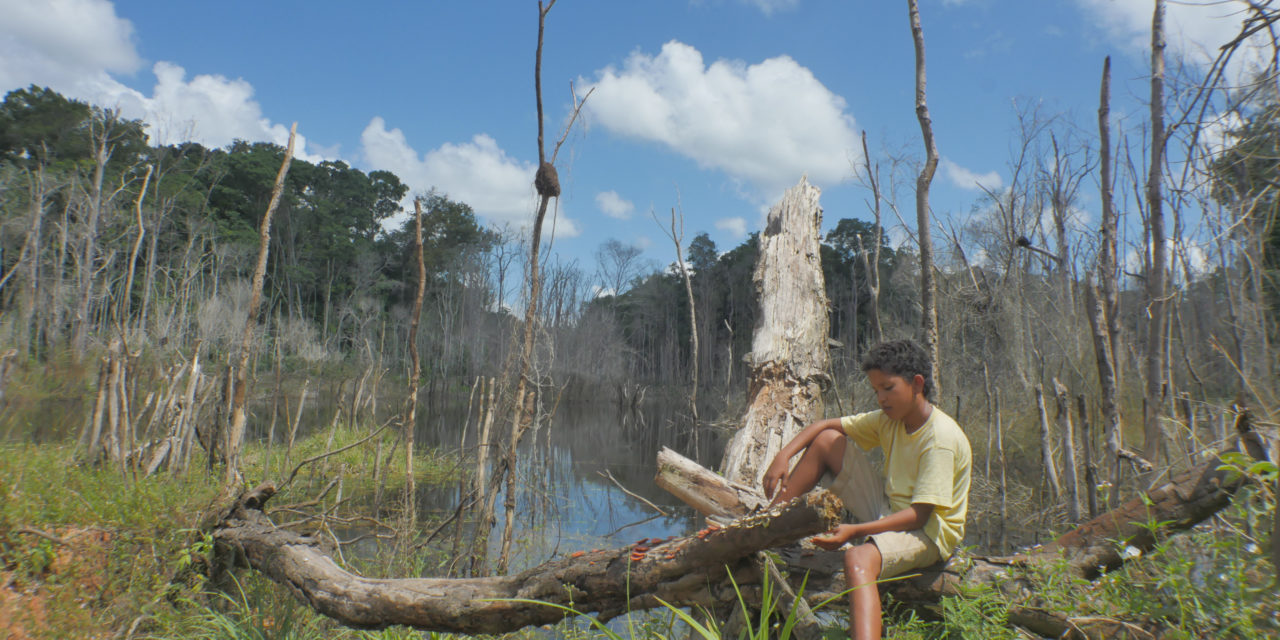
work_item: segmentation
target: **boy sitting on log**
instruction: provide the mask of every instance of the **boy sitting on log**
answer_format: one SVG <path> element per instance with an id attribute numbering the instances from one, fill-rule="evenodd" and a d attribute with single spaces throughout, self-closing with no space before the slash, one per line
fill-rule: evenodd
<path id="1" fill-rule="evenodd" d="M 812 490 L 824 476 L 835 478 L 825 485 L 843 501 L 853 520 L 813 539 L 814 544 L 829 550 L 845 547 L 845 575 L 850 589 L 850 634 L 857 640 L 881 637 L 881 608 L 876 581 L 940 562 L 949 556 L 963 537 L 970 480 L 971 457 L 969 441 L 957 423 L 930 402 L 933 390 L 929 356 L 919 344 L 908 340 L 880 343 L 870 349 L 861 366 L 875 392 L 880 410 L 811 423 L 780 450 L 763 477 L 763 491 L 777 504 Z M 863 451 L 882 446 L 885 456 L 885 478 L 875 473 Z M 788 472 L 789 460 L 802 452 L 801 460 Z"/>

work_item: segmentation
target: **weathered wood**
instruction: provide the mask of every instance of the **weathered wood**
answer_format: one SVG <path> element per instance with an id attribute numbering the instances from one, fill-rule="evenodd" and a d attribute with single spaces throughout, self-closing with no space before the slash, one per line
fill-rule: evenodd
<path id="1" fill-rule="evenodd" d="M 1049 490 L 1051 503 L 1056 503 L 1061 495 L 1061 487 L 1053 454 L 1052 439 L 1045 406 L 1043 388 L 1039 383 L 1034 386 L 1035 402 L 1040 430 L 1042 462 Z"/>
<path id="2" fill-rule="evenodd" d="M 662 606 L 659 599 L 677 606 L 709 605 L 733 598 L 725 568 L 755 573 L 748 563 L 738 562 L 752 553 L 830 529 L 839 521 L 840 501 L 828 492 L 812 493 L 776 508 L 739 519 L 724 527 L 681 538 L 648 541 L 619 549 L 595 550 L 552 561 L 512 576 L 459 579 L 416 578 L 368 579 L 346 571 L 324 552 L 315 538 L 277 528 L 261 510 L 275 488 L 265 484 L 243 495 L 220 516 L 211 533 L 221 553 L 233 552 L 236 558 L 285 586 L 304 603 L 347 626 L 372 629 L 402 624 L 424 630 L 464 633 L 504 633 L 532 625 L 552 623 L 568 615 L 555 604 L 586 613 L 596 612 L 606 620 L 625 612 Z"/>
<path id="3" fill-rule="evenodd" d="M 820 190 L 802 178 L 769 213 L 766 226 L 759 236 L 760 257 L 752 279 L 759 296 L 759 314 L 748 361 L 751 370 L 747 410 L 741 427 L 734 435 L 726 449 L 722 469 L 729 480 L 751 486 L 759 486 L 760 479 L 777 452 L 805 426 L 822 416 L 821 391 L 830 383 L 826 372 L 829 366 L 827 301 L 820 259 L 821 221 Z"/>
<path id="4" fill-rule="evenodd" d="M 664 446 L 657 456 L 658 471 L 655 480 L 656 484 L 704 515 L 711 516 L 737 517 L 757 508 L 767 505 L 768 501 L 758 489 L 731 482 L 691 460 Z"/>
<path id="5" fill-rule="evenodd" d="M 1080 511 L 1079 486 L 1077 468 L 1077 459 L 1075 451 L 1075 432 L 1070 413 L 1068 390 L 1055 376 L 1052 380 L 1055 400 L 1055 419 L 1063 445 L 1063 467 L 1069 520 L 1072 524 L 1079 522 L 1081 515 Z"/>

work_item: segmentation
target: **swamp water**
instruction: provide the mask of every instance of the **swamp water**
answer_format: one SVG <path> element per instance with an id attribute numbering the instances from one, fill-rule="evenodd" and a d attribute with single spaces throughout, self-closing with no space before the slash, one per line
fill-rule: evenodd
<path id="1" fill-rule="evenodd" d="M 704 526 L 700 515 L 655 484 L 656 456 L 664 445 L 714 468 L 724 451 L 724 439 L 705 426 L 696 438 L 681 405 L 650 400 L 631 413 L 620 412 L 616 404 L 583 394 L 563 400 L 552 417 L 524 434 L 517 463 L 515 516 L 510 568 L 516 572 L 577 551 L 621 547 L 640 539 L 684 535 Z M 453 515 L 475 473 L 478 410 L 469 412 L 464 398 L 424 403 L 415 437 L 420 450 L 433 448 L 461 461 L 455 476 L 443 485 L 419 486 L 417 494 L 419 533 L 425 536 Z M 343 552 L 372 560 L 389 551 L 390 544 L 370 535 L 373 530 L 352 526 L 335 532 L 341 540 L 364 538 Z M 325 426 L 338 408 L 334 395 L 315 389 L 301 423 Z M 504 522 L 505 482 L 495 499 L 495 525 L 488 539 L 490 567 L 500 555 Z M 494 475 L 494 457 L 502 455 L 500 443 L 510 439 L 510 415 L 498 415 L 492 426 L 489 479 Z M 456 521 L 445 526 L 430 546 L 448 551 L 458 530 Z M 470 514 L 461 527 L 463 548 L 475 533 Z M 353 511 L 367 511 L 372 505 L 372 496 L 350 502 Z M 398 409 L 395 399 L 380 399 L 379 408 Z M 261 425 L 250 432 L 265 439 Z M 390 495 L 382 497 L 384 505 L 399 499 Z M 277 425 L 276 444 L 282 436 Z"/>

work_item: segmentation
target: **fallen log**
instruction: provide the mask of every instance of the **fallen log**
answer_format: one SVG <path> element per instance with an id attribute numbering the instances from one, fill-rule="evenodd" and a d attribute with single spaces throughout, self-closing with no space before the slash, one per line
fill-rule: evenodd
<path id="1" fill-rule="evenodd" d="M 237 565 L 251 566 L 286 588 L 308 606 L 346 626 L 375 629 L 399 624 L 429 631 L 496 634 L 558 621 L 569 614 L 555 604 L 607 620 L 625 612 L 663 606 L 659 599 L 677 606 L 712 605 L 734 597 L 726 582 L 726 566 L 754 574 L 751 564 L 738 562 L 759 550 L 774 547 L 832 528 L 839 519 L 840 501 L 828 492 L 816 492 L 739 519 L 724 527 L 703 530 L 694 535 L 664 540 L 656 539 L 617 549 L 578 552 L 511 576 L 459 579 L 410 578 L 375 579 L 358 576 L 340 567 L 320 546 L 318 539 L 276 527 L 261 510 L 276 489 L 268 483 L 241 495 L 218 519 L 211 532 L 219 554 Z"/>
<path id="2" fill-rule="evenodd" d="M 1155 547 L 1157 531 L 1150 523 L 1160 523 L 1159 534 L 1164 535 L 1188 530 L 1225 508 L 1246 479 L 1225 467 L 1221 456 L 1229 451 L 1242 451 L 1257 460 L 1268 459 L 1267 447 L 1251 426 L 1246 413 L 1237 422 L 1237 437 L 1232 446 L 1178 476 L 1061 535 L 1052 542 L 1023 553 L 1006 556 L 956 555 L 948 563 L 935 565 L 910 578 L 882 583 L 880 592 L 907 606 L 934 611 L 943 596 L 958 596 L 984 589 L 994 589 L 1008 598 L 1010 623 L 1050 637 L 1110 637 L 1123 622 L 1099 618 L 1074 618 L 1066 612 L 1053 611 L 1039 605 L 1038 588 L 1028 576 L 1030 569 L 1063 570 L 1078 578 L 1092 579 Z M 658 484 L 707 515 L 733 515 L 747 510 L 762 497 L 757 491 L 730 482 L 666 448 L 659 455 Z M 828 599 L 844 589 L 841 552 L 793 549 L 783 554 L 794 581 L 807 576 L 806 598 L 813 604 Z"/>

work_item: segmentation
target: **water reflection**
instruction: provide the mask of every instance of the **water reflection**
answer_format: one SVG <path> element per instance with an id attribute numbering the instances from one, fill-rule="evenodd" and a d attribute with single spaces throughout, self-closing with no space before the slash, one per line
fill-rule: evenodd
<path id="1" fill-rule="evenodd" d="M 692 428 L 673 408 L 654 402 L 640 408 L 639 414 L 620 415 L 613 403 L 580 401 L 562 403 L 550 423 L 526 434 L 518 462 L 512 570 L 520 570 L 581 549 L 620 547 L 639 539 L 685 534 L 701 524 L 694 511 L 655 485 L 656 455 L 663 445 L 690 453 L 683 448 L 692 442 Z M 466 415 L 465 407 L 453 406 L 420 429 L 418 436 L 425 445 L 457 449 Z M 458 488 L 423 490 L 420 516 L 438 519 L 450 516 L 462 494 Z M 497 525 L 489 538 L 491 558 L 498 554 L 503 520 L 502 504 L 506 495 L 497 496 Z M 474 423 L 466 436 L 469 451 L 476 443 Z M 645 500 L 630 496 L 606 476 L 611 474 L 623 488 Z M 665 515 L 643 501 L 654 503 Z M 510 437 L 505 428 L 499 438 Z"/>

